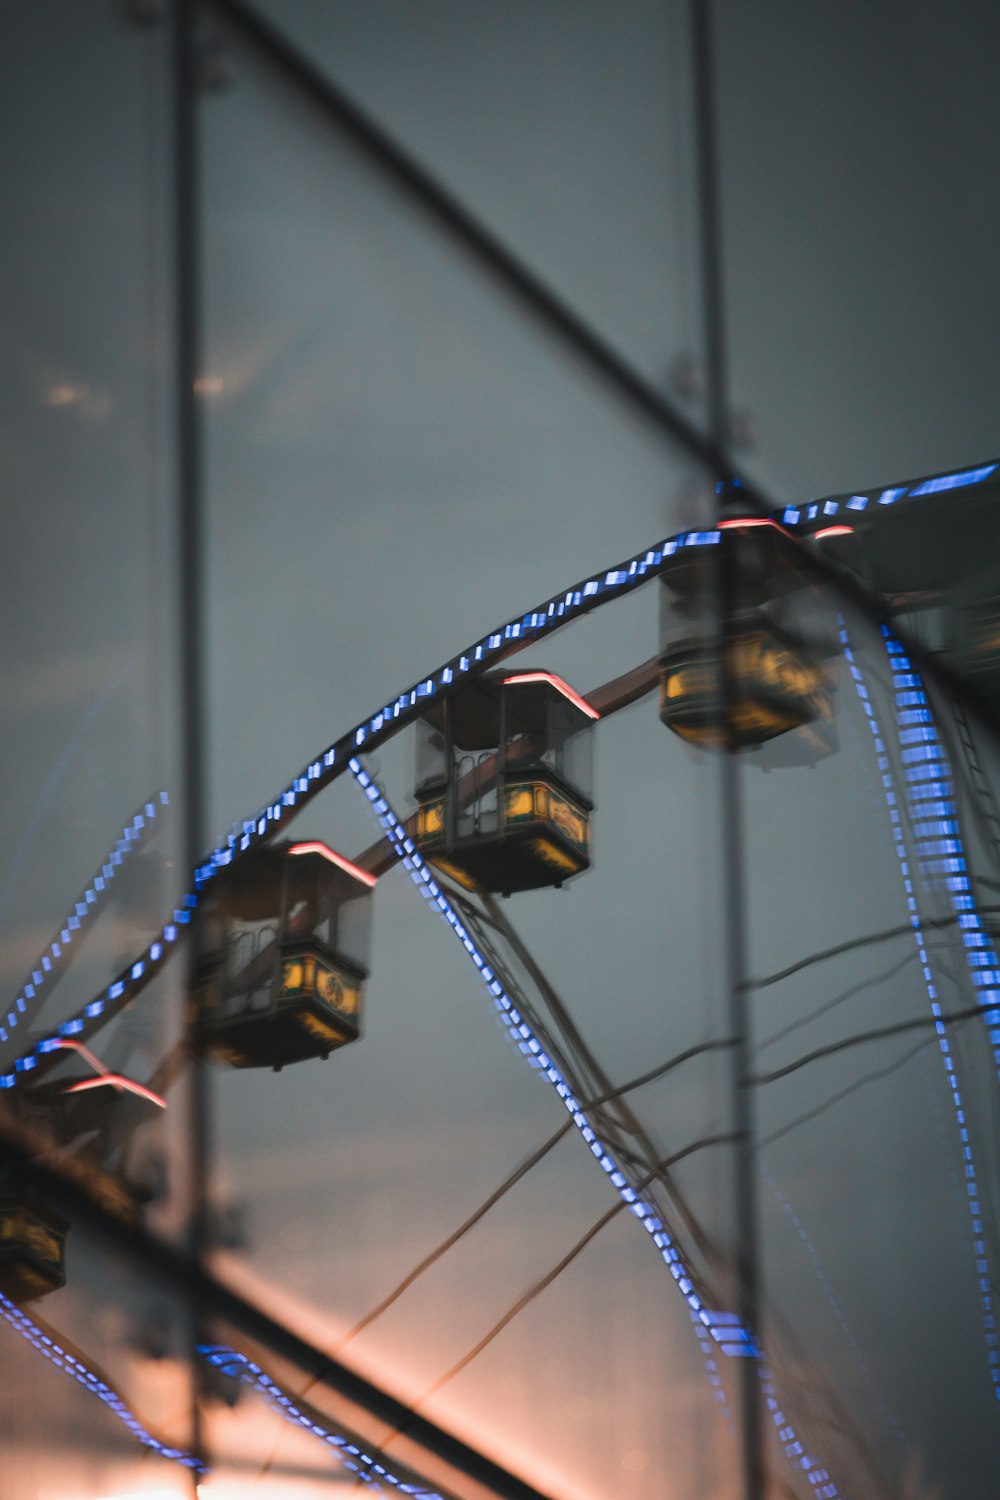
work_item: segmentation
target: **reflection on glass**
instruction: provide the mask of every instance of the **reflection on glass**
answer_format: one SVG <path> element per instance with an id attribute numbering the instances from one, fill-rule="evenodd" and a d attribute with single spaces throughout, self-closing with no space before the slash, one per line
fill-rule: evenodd
<path id="1" fill-rule="evenodd" d="M 11 1492 L 51 1500 L 191 1495 L 203 1462 L 202 1500 L 229 1500 L 252 1484 L 285 1500 L 343 1486 L 477 1500 L 524 1480 L 556 1496 L 737 1495 L 742 1370 L 761 1393 L 771 1495 L 994 1498 L 1000 1371 L 997 1327 L 1000 815 L 997 742 L 933 659 L 964 668 L 989 703 L 996 689 L 995 465 L 975 467 L 658 540 L 685 474 L 677 456 L 591 382 L 257 55 L 234 48 L 233 89 L 201 100 L 209 356 L 194 386 L 207 431 L 213 806 L 231 825 L 192 876 L 175 868 L 178 818 L 171 501 L 163 504 L 156 271 L 136 249 L 155 240 L 134 146 L 157 121 L 131 52 L 139 32 L 82 7 L 46 3 L 14 24 L 30 32 L 30 87 L 12 78 L 13 103 L 31 144 L 13 207 L 54 215 L 5 353 L 14 493 L 4 628 L 18 649 L 0 695 L 8 757 L 0 1026 L 0 1345 L 9 1386 L 0 1420 Z M 745 810 L 753 1051 L 763 1243 L 764 1316 L 754 1328 L 736 1310 L 729 1032 L 721 1022 L 719 894 L 719 754 L 735 750 Z M 636 33 L 585 5 L 572 28 L 522 7 L 506 36 L 542 36 L 573 79 L 590 56 L 602 89 L 633 95 Z M 599 237 L 564 284 L 657 380 L 680 326 L 651 319 L 649 289 L 629 274 L 598 296 Z M 186 1301 L 191 1266 L 135 1229 L 182 1230 L 186 1176 L 206 1146 L 212 1154 L 199 1254 L 226 1283 Z M 188 1044 L 228 1065 L 211 1072 L 212 1138 L 187 1139 Z M 884 628 L 833 595 L 809 560 L 818 551 L 866 581 L 886 609 Z M 106 1252 L 59 1175 L 85 1189 L 129 1253 Z M 576 221 L 555 148 L 537 180 L 558 184 L 555 245 Z M 73 139 L 36 99 L 37 79 L 87 124 Z M 460 81 L 500 76 L 464 36 Z M 216 1313 L 234 1286 L 259 1303 L 226 1327 Z M 366 10 L 351 67 L 381 57 Z M 454 1458 L 461 1440 L 506 1471 L 485 1476 Z M 636 1 L 642 37 L 662 38 L 663 8 Z M 462 6 L 433 4 L 405 13 L 468 25 Z M 194 994 L 185 994 L 184 940 L 194 949 Z M 181 999 L 197 1012 L 191 1038 L 180 1036 Z M 142 49 L 164 81 L 162 39 Z M 53 63 L 51 19 L 71 60 Z"/>
<path id="2" fill-rule="evenodd" d="M 727 521 L 712 535 L 715 545 L 694 550 L 679 548 L 661 576 L 660 718 L 679 737 L 698 747 L 729 750 L 756 749 L 782 735 L 789 738 L 766 757 L 765 764 L 812 763 L 835 748 L 830 680 L 822 660 L 837 648 L 828 642 L 824 651 L 814 632 L 819 610 L 810 610 L 802 595 L 810 588 L 794 542 L 773 521 Z M 724 591 L 728 612 L 721 628 L 714 617 Z"/>
<path id="3" fill-rule="evenodd" d="M 193 1494 L 193 1479 L 202 1466 L 193 1451 L 191 1428 L 192 1398 L 188 1307 L 152 1270 L 110 1251 L 78 1222 L 65 1234 L 65 1284 L 46 1298 L 42 1307 L 32 1295 L 26 1305 L 0 1291 L 0 1345 L 5 1371 L 5 1398 L 0 1421 L 4 1450 L 4 1484 L 12 1494 L 29 1494 L 43 1500 L 79 1495 L 91 1500 L 140 1494 L 180 1500 Z"/>
<path id="4" fill-rule="evenodd" d="M 835 1444 L 838 1477 L 863 1463 L 856 1482 L 929 1493 L 989 1495 L 984 1473 L 993 1461 L 998 1364 L 991 1273 L 998 1246 L 984 1202 L 998 1190 L 995 1133 L 989 1125 L 995 951 L 976 891 L 983 853 L 962 834 L 963 811 L 948 752 L 950 710 L 926 690 L 920 672 L 900 644 L 833 597 L 817 600 L 820 612 L 838 617 L 842 654 L 834 661 L 840 753 L 817 765 L 805 786 L 800 772 L 744 780 L 748 822 L 760 1130 L 768 1337 L 778 1384 L 797 1391 L 796 1404 L 846 1437 Z M 759 853 L 762 839 L 782 839 L 787 857 L 764 867 Z"/>
<path id="5" fill-rule="evenodd" d="M 655 539 L 690 505 L 690 473 L 658 436 L 606 402 L 605 394 L 350 146 L 232 36 L 236 86 L 204 110 L 208 354 L 226 389 L 207 404 L 211 560 L 212 804 L 233 829 L 216 854 L 238 860 L 294 826 L 380 874 L 364 1034 L 358 1043 L 275 1076 L 266 1069 L 213 1071 L 217 1189 L 247 1204 L 247 1242 L 213 1258 L 222 1275 L 405 1401 L 551 1494 L 637 1494 L 667 1468 L 694 1491 L 724 1490 L 736 1462 L 721 1398 L 731 1362 L 679 1286 L 687 1268 L 710 1320 L 725 1304 L 705 1291 L 727 1210 L 722 1162 L 727 1136 L 714 997 L 715 946 L 702 943 L 715 846 L 700 840 L 713 772 L 690 759 L 664 770 L 672 739 L 657 722 L 655 589 L 638 590 L 662 560 Z M 454 920 L 410 882 L 395 850 L 343 774 L 356 756 L 415 845 L 419 813 L 479 766 L 478 796 L 453 812 L 454 839 L 517 846 L 506 803 L 531 791 L 519 869 L 473 873 L 479 894 L 427 869 Z M 496 667 L 496 721 L 488 735 L 456 733 L 449 752 L 442 704 Z M 664 850 L 685 839 L 690 880 L 676 902 L 664 902 Z M 603 684 L 617 710 L 594 721 L 550 681 L 556 674 L 586 702 Z M 587 874 L 577 880 L 522 853 L 543 839 Z M 323 1364 L 290 1383 L 255 1355 L 296 1399 Z M 413 735 L 425 719 L 414 806 Z M 600 737 L 601 776 L 592 782 L 589 747 Z M 405 1453 L 405 1438 L 394 1438 L 379 1463 Z M 246 704 L 261 705 L 248 735 Z M 560 842 L 573 814 L 577 841 Z"/>

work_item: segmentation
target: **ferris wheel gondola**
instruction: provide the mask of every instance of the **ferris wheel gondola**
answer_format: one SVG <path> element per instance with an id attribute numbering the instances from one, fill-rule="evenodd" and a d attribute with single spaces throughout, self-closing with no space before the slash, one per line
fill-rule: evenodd
<path id="1" fill-rule="evenodd" d="M 18 1305 L 35 1300 L 61 1288 L 66 1281 L 65 1252 L 68 1223 L 36 1195 L 25 1189 L 9 1172 L 0 1185 L 0 1292 Z"/>
<path id="2" fill-rule="evenodd" d="M 370 940 L 370 897 L 377 878 L 318 841 L 273 845 L 235 867 L 218 885 L 200 916 L 200 950 L 192 999 L 192 1030 L 199 1049 L 212 1060 L 238 1067 L 281 1067 L 308 1058 L 321 1057 L 359 1038 Z"/>
<path id="3" fill-rule="evenodd" d="M 784 763 L 813 763 L 834 749 L 831 675 L 824 660 L 837 648 L 816 631 L 821 614 L 800 546 L 775 522 L 744 518 L 721 522 L 714 546 L 689 555 L 683 550 L 661 574 L 661 637 L 659 707 L 661 722 L 685 741 L 703 749 L 735 751 L 755 749 L 783 735 L 798 738 L 798 756 L 785 753 Z"/>
<path id="4" fill-rule="evenodd" d="M 418 730 L 417 816 L 416 845 L 427 858 L 466 888 L 505 894 L 560 885 L 588 868 L 590 861 L 590 815 L 593 809 L 591 728 L 600 714 L 556 674 L 537 671 L 492 673 L 466 684 L 426 713 Z"/>

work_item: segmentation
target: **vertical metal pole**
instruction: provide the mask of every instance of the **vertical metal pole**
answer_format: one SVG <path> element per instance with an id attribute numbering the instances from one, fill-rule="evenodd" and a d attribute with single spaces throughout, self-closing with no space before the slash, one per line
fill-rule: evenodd
<path id="1" fill-rule="evenodd" d="M 734 1178 L 733 1227 L 736 1312 L 756 1343 L 760 1327 L 760 1285 L 755 1148 L 749 1011 L 746 996 L 746 905 L 740 773 L 734 753 L 723 752 L 720 765 L 721 861 L 721 907 L 725 937 L 725 984 L 730 1034 L 735 1040 L 729 1054 Z M 703 308 L 710 432 L 718 452 L 726 453 L 728 441 L 726 348 L 715 110 L 711 0 L 691 0 L 696 127 L 697 168 L 703 285 Z M 741 1448 L 744 1500 L 762 1500 L 764 1493 L 762 1401 L 757 1357 L 741 1359 Z M 722 728 L 728 723 L 734 698 L 729 647 L 733 602 L 736 596 L 735 551 L 724 534 L 716 575 L 714 648 L 720 652 Z M 720 519 L 727 505 L 729 474 L 717 474 Z"/>
<path id="2" fill-rule="evenodd" d="M 205 830 L 203 612 L 203 547 L 200 437 L 195 385 L 199 373 L 200 343 L 196 49 L 197 0 L 174 0 L 172 12 L 175 389 L 177 445 L 180 697 L 182 732 L 181 757 L 183 804 L 183 869 L 192 873 L 199 863 Z M 193 1261 L 201 1263 L 207 1243 L 208 1102 L 206 1073 L 201 1061 L 191 1060 L 189 1076 L 188 1163 L 190 1216 L 188 1245 Z M 205 1460 L 196 1346 L 205 1312 L 200 1303 L 189 1308 L 192 1331 L 192 1447 Z M 199 952 L 196 932 L 188 946 L 188 994 Z"/>

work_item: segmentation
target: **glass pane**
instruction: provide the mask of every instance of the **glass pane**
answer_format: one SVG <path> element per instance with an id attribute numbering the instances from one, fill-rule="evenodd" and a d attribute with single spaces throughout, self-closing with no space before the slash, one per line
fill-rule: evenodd
<path id="1" fill-rule="evenodd" d="M 1000 357 L 991 310 L 995 301 L 992 248 L 1000 232 L 1000 212 L 994 195 L 984 191 L 995 161 L 996 130 L 990 95 L 990 61 L 1000 43 L 1000 12 L 989 6 L 941 7 L 899 0 L 874 8 L 771 9 L 766 17 L 737 2 L 717 7 L 719 138 L 727 276 L 729 355 L 733 399 L 754 442 L 738 456 L 781 499 L 819 495 L 983 461 L 995 455 L 997 443 L 992 394 L 1000 377 Z"/>
<path id="2" fill-rule="evenodd" d="M 402 0 L 378 0 L 360 7 L 338 0 L 266 0 L 256 6 L 451 192 L 650 380 L 690 399 L 701 382 L 701 308 L 693 154 L 692 96 L 687 7 L 675 1 L 630 0 L 612 7 L 589 0 L 538 5 L 519 0 L 482 14 L 455 0 L 431 0 L 416 8 Z"/>
<path id="3" fill-rule="evenodd" d="M 5 1397 L 0 1424 L 4 1455 L 4 1483 L 10 1493 L 52 1500 L 145 1496 L 161 1500 L 190 1500 L 197 1466 L 191 1433 L 194 1396 L 192 1373 L 193 1326 L 185 1302 L 141 1262 L 114 1251 L 79 1220 L 64 1218 L 66 1285 L 41 1299 L 22 1300 L 0 1291 L 0 1346 L 5 1374 Z M 29 1172 L 18 1180 L 40 1200 L 46 1193 Z M 8 1291 L 10 1260 L 5 1253 L 0 1275 Z"/>
<path id="4" fill-rule="evenodd" d="M 521 876 L 470 891 L 447 859 L 434 868 L 441 901 L 422 902 L 358 789 L 346 775 L 312 804 L 294 830 L 379 876 L 360 1041 L 282 1068 L 234 1067 L 213 1072 L 219 1154 L 216 1191 L 243 1226 L 216 1260 L 225 1277 L 336 1356 L 542 1488 L 645 1494 L 653 1474 L 682 1473 L 697 1495 L 726 1490 L 737 1465 L 726 1417 L 740 1405 L 732 1368 L 704 1321 L 727 1303 L 719 1256 L 730 1213 L 724 1012 L 719 991 L 717 766 L 668 735 L 657 718 L 658 584 L 588 614 L 589 601 L 631 577 L 614 563 L 711 505 L 713 488 L 619 408 L 441 240 L 309 110 L 234 46 L 234 87 L 205 103 L 207 262 L 212 794 L 216 824 L 247 815 L 355 720 L 501 622 L 594 573 L 572 625 L 516 656 L 516 668 L 557 674 L 573 693 L 600 698 L 589 869 L 564 871 L 566 807 L 532 807 L 518 847 Z M 441 789 L 440 750 L 420 759 L 410 729 L 362 759 L 401 820 L 427 810 Z M 471 774 L 490 796 L 492 747 L 470 738 Z M 348 1422 L 383 1451 L 391 1433 Z M 295 995 L 307 1031 L 320 1012 Z"/>
<path id="5" fill-rule="evenodd" d="M 0 1070 L 5 1128 L 30 1141 L 117 1212 L 176 1229 L 184 1158 L 182 1090 L 176 1090 L 180 1012 L 177 974 L 166 970 L 125 1014 L 107 990 L 147 948 L 178 898 L 177 857 L 183 814 L 178 775 L 175 549 L 166 254 L 167 51 L 163 29 L 139 27 L 102 4 L 43 3 L 10 9 L 5 19 L 7 144 L 1 170 L 11 233 L 4 240 L 7 336 L 0 356 L 6 400 L 1 422 L 7 512 L 0 614 L 6 650 L 2 699 L 4 856 L 0 874 L 0 963 L 7 998 L 0 1016 Z"/>
<path id="6" fill-rule="evenodd" d="M 208 362 L 205 390 L 210 493 L 211 723 L 220 778 L 214 821 L 221 827 L 284 774 L 257 735 L 230 736 L 250 705 L 267 706 L 283 727 L 285 756 L 302 762 L 330 732 L 331 653 L 334 649 L 336 719 L 349 722 L 493 622 L 548 596 L 554 578 L 574 580 L 707 513 L 707 490 L 657 434 L 626 418 L 482 279 L 324 127 L 242 54 L 235 54 L 236 86 L 211 100 L 205 114 Z M 304 695 L 289 667 L 291 652 L 316 686 Z"/>
<path id="7" fill-rule="evenodd" d="M 758 1183 L 765 1291 L 764 1338 L 778 1402 L 794 1434 L 777 1430 L 774 1456 L 804 1496 L 814 1491 L 802 1470 L 804 1459 L 827 1470 L 839 1493 L 880 1492 L 987 1497 L 992 1491 L 998 1381 L 994 1295 L 996 1152 L 995 982 L 990 886 L 996 850 L 958 765 L 955 713 L 892 637 L 825 591 L 812 595 L 817 635 L 840 637 L 824 668 L 832 682 L 836 749 L 809 768 L 787 765 L 762 776 L 749 758 L 741 770 L 747 854 L 754 1073 L 760 1166 Z M 996 754 L 979 730 L 979 764 L 991 764 Z"/>

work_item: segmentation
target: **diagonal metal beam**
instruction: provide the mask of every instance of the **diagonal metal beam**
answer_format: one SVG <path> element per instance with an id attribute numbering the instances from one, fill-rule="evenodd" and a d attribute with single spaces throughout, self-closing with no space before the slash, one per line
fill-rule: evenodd
<path id="1" fill-rule="evenodd" d="M 629 410 L 643 418 L 717 478 L 731 472 L 730 461 L 720 445 L 698 427 L 578 311 L 391 134 L 352 99 L 286 35 L 243 0 L 206 0 L 206 4 L 233 27 L 241 41 L 260 55 L 374 166 L 413 202 L 435 226 L 497 282 L 555 338 L 609 387 Z M 741 479 L 743 493 L 751 505 L 760 509 L 773 508 L 774 501 L 751 480 Z"/>
<path id="2" fill-rule="evenodd" d="M 96 1205 L 85 1191 L 36 1159 L 14 1138 L 0 1139 L 0 1165 L 19 1172 L 45 1200 L 82 1232 L 146 1273 L 151 1284 L 163 1283 L 182 1308 L 194 1304 L 291 1366 L 314 1373 L 315 1383 L 351 1403 L 379 1423 L 404 1428 L 412 1442 L 450 1467 L 452 1471 L 504 1500 L 549 1500 L 542 1491 L 412 1408 L 332 1355 L 321 1350 L 219 1280 L 198 1259 L 142 1229 L 122 1222 Z"/>
<path id="3" fill-rule="evenodd" d="M 259 55 L 328 120 L 332 127 L 414 203 L 432 223 L 500 285 L 558 341 L 609 387 L 629 411 L 648 420 L 657 431 L 718 480 L 727 480 L 731 502 L 737 499 L 744 515 L 777 511 L 778 503 L 760 484 L 735 470 L 723 442 L 722 384 L 714 402 L 713 433 L 704 433 L 546 281 L 393 136 L 247 0 L 201 0 L 204 6 L 228 23 L 244 44 Z M 717 183 L 702 206 L 703 228 L 711 261 L 705 308 L 714 367 L 721 376 L 724 338 L 721 304 L 721 249 Z M 862 582 L 825 557 L 813 554 L 810 561 L 814 574 L 868 619 L 880 623 L 884 616 L 884 605 Z M 930 661 L 917 643 L 896 632 L 931 681 L 942 682 L 996 732 L 1000 729 L 1000 718 L 973 697 L 957 673 L 938 660 Z M 702 102 L 702 166 L 713 159 L 711 100 Z M 695 0 L 694 13 L 697 21 L 703 0 Z"/>

